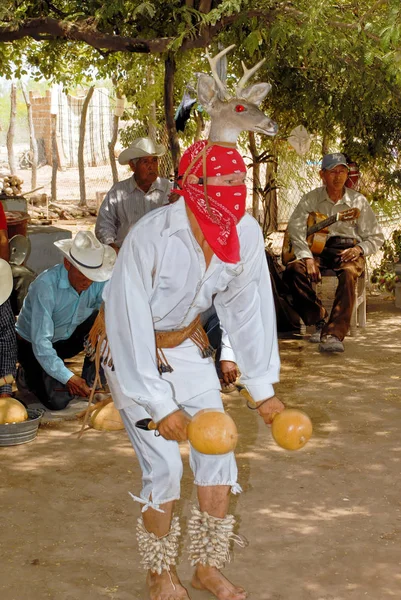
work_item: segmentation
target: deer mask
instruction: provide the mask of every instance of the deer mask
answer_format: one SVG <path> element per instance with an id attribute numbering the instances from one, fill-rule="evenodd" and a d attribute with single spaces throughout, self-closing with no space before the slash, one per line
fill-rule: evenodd
<path id="1" fill-rule="evenodd" d="M 213 77 L 201 74 L 198 80 L 198 100 L 211 117 L 211 127 L 209 137 L 209 142 L 222 142 L 235 145 L 239 135 L 242 131 L 250 131 L 271 136 L 275 135 L 278 129 L 277 124 L 261 111 L 258 106 L 270 91 L 271 85 L 267 83 L 258 83 L 245 88 L 245 84 L 263 63 L 264 59 L 248 70 L 242 61 L 244 74 L 236 87 L 234 98 L 230 97 L 225 83 L 218 74 L 219 61 L 236 45 L 231 45 L 212 58 L 207 54 Z"/>

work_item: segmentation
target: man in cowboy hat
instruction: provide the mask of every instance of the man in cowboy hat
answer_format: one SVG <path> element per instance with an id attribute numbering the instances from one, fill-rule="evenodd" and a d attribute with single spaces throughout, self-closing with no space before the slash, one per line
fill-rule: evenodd
<path id="1" fill-rule="evenodd" d="M 172 183 L 167 179 L 159 177 L 159 158 L 165 154 L 166 148 L 161 144 L 156 144 L 149 137 L 135 139 L 129 147 L 120 153 L 118 161 L 122 165 L 128 165 L 133 172 L 133 176 L 117 183 L 112 187 L 106 196 L 100 208 L 97 220 L 95 232 L 97 237 L 102 243 L 110 245 L 118 252 L 121 245 L 130 228 L 134 224 L 143 216 L 152 210 L 168 203 Z"/>
<path id="2" fill-rule="evenodd" d="M 51 268 L 39 275 L 31 285 L 16 325 L 18 350 L 18 359 L 23 370 L 23 376 L 17 378 L 17 386 L 19 380 L 25 380 L 26 387 L 50 410 L 64 409 L 74 396 L 88 397 L 93 379 L 93 364 L 86 358 L 81 377 L 73 373 L 64 363 L 64 359 L 71 358 L 83 350 L 85 338 L 93 323 L 102 302 L 102 293 L 106 281 L 110 278 L 116 257 L 115 251 L 107 245 L 101 244 L 90 231 L 80 231 L 73 240 L 67 239 L 54 242 L 64 256 L 64 262 Z"/>
<path id="3" fill-rule="evenodd" d="M 0 258 L 0 379 L 10 374 L 15 376 L 16 371 L 17 351 L 15 331 L 15 321 L 9 298 L 13 287 L 13 280 L 11 268 L 7 261 Z M 11 395 L 11 384 L 0 385 L 0 397 L 7 397 Z"/>

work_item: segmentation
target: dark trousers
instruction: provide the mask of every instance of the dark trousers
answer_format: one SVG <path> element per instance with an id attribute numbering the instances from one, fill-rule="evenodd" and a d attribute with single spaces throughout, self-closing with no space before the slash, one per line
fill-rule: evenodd
<path id="1" fill-rule="evenodd" d="M 203 327 L 208 337 L 210 344 L 216 352 L 215 355 L 215 366 L 218 377 L 222 380 L 222 373 L 220 367 L 221 346 L 222 336 L 222 331 L 220 327 L 220 322 L 216 312 L 214 311 L 212 315 L 208 318 Z"/>
<path id="2" fill-rule="evenodd" d="M 340 246 L 325 247 L 322 253 L 317 259 L 321 271 L 329 269 L 334 271 L 338 278 L 338 284 L 330 316 L 322 331 L 322 335 L 334 335 L 342 341 L 349 329 L 353 309 L 355 302 L 355 286 L 357 279 L 364 271 L 365 262 L 362 256 L 354 261 L 343 263 L 338 256 L 345 248 L 352 246 L 342 245 Z M 293 305 L 306 325 L 313 325 L 327 317 L 327 313 L 316 293 L 306 271 L 306 258 L 288 263 L 284 276 L 293 298 Z"/>
<path id="3" fill-rule="evenodd" d="M 18 336 L 17 340 L 18 352 L 18 360 L 23 370 L 26 386 L 45 406 L 51 410 L 60 410 L 66 407 L 73 397 L 69 392 L 67 387 L 46 373 L 36 358 L 31 343 Z M 59 358 L 63 360 L 74 357 L 84 349 L 84 341 L 91 328 L 99 311 L 96 311 L 76 328 L 70 338 L 53 343 L 53 347 Z M 93 385 L 95 374 L 95 364 L 85 357 L 82 372 L 82 376 L 90 387 Z M 101 373 L 102 381 L 104 377 L 102 369 Z"/>

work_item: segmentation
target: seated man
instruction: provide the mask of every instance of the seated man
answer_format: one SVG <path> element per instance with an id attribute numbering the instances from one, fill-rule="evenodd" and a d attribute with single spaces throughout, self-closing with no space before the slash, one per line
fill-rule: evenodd
<path id="1" fill-rule="evenodd" d="M 11 375 L 15 376 L 16 371 L 17 349 L 15 331 L 15 320 L 11 308 L 9 297 L 12 290 L 13 281 L 11 269 L 8 263 L 4 259 L 0 259 L 0 397 L 10 397 L 12 390 L 11 383 L 5 383 L 3 378 L 7 375 Z"/>
<path id="2" fill-rule="evenodd" d="M 73 357 L 83 350 L 85 339 L 95 319 L 102 302 L 102 292 L 106 281 L 110 278 L 116 255 L 113 249 L 100 243 L 90 231 L 80 231 L 73 240 L 67 239 L 54 242 L 64 255 L 64 263 L 55 266 L 40 274 L 31 285 L 16 325 L 17 333 L 18 358 L 22 371 L 18 373 L 17 384 L 24 381 L 27 388 L 50 410 L 59 410 L 65 408 L 74 396 L 88 397 L 94 377 L 94 364 L 85 359 L 81 377 L 74 374 L 64 363 L 64 359 Z"/>
<path id="3" fill-rule="evenodd" d="M 319 348 L 321 352 L 344 352 L 343 339 L 348 331 L 355 301 L 355 284 L 358 276 L 363 273 L 365 266 L 364 257 L 379 250 L 384 241 L 384 237 L 373 212 L 366 198 L 358 192 L 344 186 L 349 176 L 347 163 L 343 154 L 336 153 L 323 156 L 320 174 L 324 185 L 304 195 L 289 220 L 288 231 L 295 254 L 295 260 L 288 263 L 284 276 L 293 297 L 294 306 L 306 325 L 316 325 L 316 331 L 311 337 L 311 342 L 320 342 Z M 330 227 L 328 237 L 320 256 L 314 256 L 307 242 L 307 218 L 310 213 L 316 212 L 330 217 L 348 209 L 356 209 L 353 214 L 360 215 L 356 218 L 349 214 L 350 220 L 337 220 Z M 338 277 L 338 285 L 331 313 L 328 319 L 326 311 L 317 297 L 312 285 L 321 279 L 320 269 L 333 269 Z M 340 218 L 348 219 L 345 215 Z"/>
<path id="4" fill-rule="evenodd" d="M 118 160 L 123 166 L 128 164 L 133 172 L 133 176 L 117 183 L 112 187 L 106 196 L 100 208 L 97 219 L 95 232 L 98 239 L 104 244 L 110 245 L 118 252 L 131 226 L 147 213 L 168 203 L 172 185 L 169 179 L 159 178 L 159 157 L 165 154 L 166 148 L 160 144 L 156 144 L 149 138 L 137 138 L 131 145 L 120 154 Z"/>
<path id="5" fill-rule="evenodd" d="M 22 307 L 23 301 L 27 293 L 29 286 L 37 275 L 30 269 L 22 265 L 11 265 L 13 280 L 13 290 L 10 299 L 11 307 L 14 315 L 18 315 L 18 314 Z M 0 257 L 8 262 L 9 262 L 10 258 L 9 243 L 6 216 L 2 203 L 0 201 Z"/>

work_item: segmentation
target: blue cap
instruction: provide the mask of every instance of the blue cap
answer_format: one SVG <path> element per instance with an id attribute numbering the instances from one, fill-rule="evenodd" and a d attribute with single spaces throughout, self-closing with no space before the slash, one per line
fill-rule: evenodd
<path id="1" fill-rule="evenodd" d="M 348 165 L 345 156 L 341 153 L 334 153 L 330 154 L 327 154 L 323 157 L 321 167 L 322 170 L 330 170 L 339 165 L 345 165 L 348 169 Z"/>

